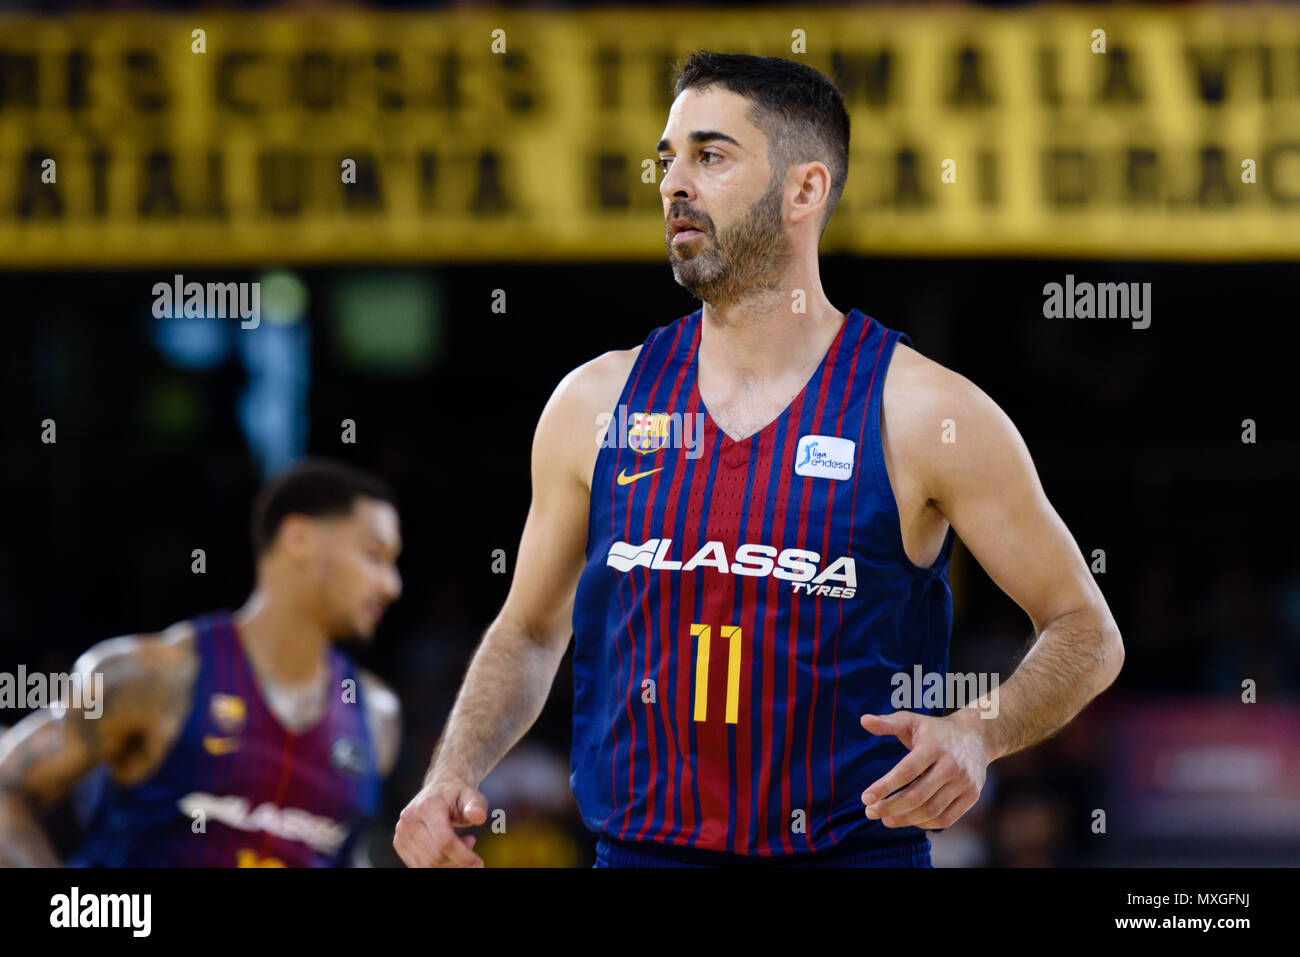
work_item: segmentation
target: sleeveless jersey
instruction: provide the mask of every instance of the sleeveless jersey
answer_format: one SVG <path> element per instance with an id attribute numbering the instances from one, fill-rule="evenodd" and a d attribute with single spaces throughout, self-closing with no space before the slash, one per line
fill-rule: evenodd
<path id="1" fill-rule="evenodd" d="M 702 310 L 651 332 L 629 373 L 594 467 L 586 556 L 574 607 L 574 699 L 571 783 L 586 826 L 607 839 L 767 858 L 926 840 L 918 828 L 889 828 L 865 817 L 860 793 L 908 753 L 896 737 L 871 735 L 859 724 L 862 713 L 890 713 L 895 674 L 946 671 L 953 610 L 946 572 L 954 536 L 950 527 L 933 567 L 917 567 L 906 556 L 881 441 L 881 396 L 886 370 L 897 341 L 912 342 L 855 309 L 849 313 L 817 371 L 784 412 L 755 435 L 736 442 L 711 420 L 696 387 Z"/>
<path id="2" fill-rule="evenodd" d="M 79 794 L 87 822 L 85 842 L 69 864 L 94 867 L 171 866 L 336 866 L 343 864 L 359 827 L 378 810 L 381 780 L 365 716 L 360 679 L 347 655 L 330 647 L 331 689 L 356 688 L 356 702 L 344 701 L 344 693 L 330 693 L 328 709 L 315 725 L 297 734 L 287 731 L 265 704 L 229 613 L 221 612 L 195 619 L 198 668 L 190 711 L 176 742 L 153 777 L 136 786 L 120 787 L 101 765 Z"/>

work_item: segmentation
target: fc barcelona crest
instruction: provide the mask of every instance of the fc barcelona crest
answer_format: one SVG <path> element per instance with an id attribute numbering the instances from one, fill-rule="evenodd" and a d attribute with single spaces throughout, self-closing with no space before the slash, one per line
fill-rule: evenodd
<path id="1" fill-rule="evenodd" d="M 210 703 L 210 716 L 220 731 L 227 734 L 232 734 L 242 729 L 246 719 L 246 706 L 244 700 L 235 695 L 216 693 L 211 696 Z"/>
<path id="2" fill-rule="evenodd" d="M 671 418 L 667 413 L 649 413 L 639 412 L 633 414 L 633 420 L 628 433 L 628 445 L 639 453 L 657 452 L 668 444 Z"/>

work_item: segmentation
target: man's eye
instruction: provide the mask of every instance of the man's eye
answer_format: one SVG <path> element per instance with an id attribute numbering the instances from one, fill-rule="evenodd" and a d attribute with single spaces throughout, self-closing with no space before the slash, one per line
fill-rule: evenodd
<path id="1" fill-rule="evenodd" d="M 701 151 L 701 163 L 704 165 L 712 165 L 712 162 L 705 162 L 706 158 L 715 161 L 721 158 L 721 154 L 710 150 Z M 667 173 L 673 161 L 674 157 L 665 157 L 657 160 L 657 163 L 663 173 Z"/>

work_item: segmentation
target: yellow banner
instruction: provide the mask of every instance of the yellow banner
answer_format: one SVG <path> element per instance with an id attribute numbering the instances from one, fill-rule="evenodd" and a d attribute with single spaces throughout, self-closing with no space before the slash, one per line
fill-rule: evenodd
<path id="1" fill-rule="evenodd" d="M 671 99 L 672 64 L 696 48 L 775 55 L 807 63 L 834 78 L 844 94 L 853 129 L 848 185 L 821 244 L 824 253 L 1073 255 L 1110 258 L 1292 258 L 1300 254 L 1300 8 L 1043 8 L 1016 10 L 867 8 L 732 11 L 458 12 L 387 14 L 370 12 L 0 17 L 0 266 L 30 266 L 663 258 L 662 208 L 652 161 Z"/>

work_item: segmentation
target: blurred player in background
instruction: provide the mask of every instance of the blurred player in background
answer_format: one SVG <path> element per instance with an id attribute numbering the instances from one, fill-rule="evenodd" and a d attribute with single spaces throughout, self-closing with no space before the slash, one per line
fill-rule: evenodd
<path id="1" fill-rule="evenodd" d="M 403 811 L 393 843 L 411 866 L 481 866 L 472 839 L 453 829 L 484 822 L 487 808 L 478 783 L 537 719 L 572 633 L 575 639 L 572 786 L 602 866 L 688 866 L 770 863 L 929 867 L 928 830 L 948 827 L 976 803 L 990 762 L 1051 735 L 1113 681 L 1124 655 L 1118 629 L 1069 531 L 1047 501 L 1021 437 L 1003 411 L 973 384 L 908 347 L 908 339 L 853 308 L 846 315 L 828 301 L 820 282 L 816 248 L 847 179 L 849 123 L 839 92 L 808 66 L 771 58 L 700 53 L 685 62 L 658 152 L 668 254 L 677 282 L 704 302 L 702 309 L 653 331 L 642 348 L 605 353 L 565 377 L 541 415 L 533 443 L 533 493 L 510 593 L 472 661 L 422 790 Z M 953 604 L 946 575 L 954 534 L 1032 621 L 1038 641 L 994 700 L 967 703 L 944 717 L 917 703 L 895 708 L 896 675 L 946 673 Z M 612 413 L 606 442 L 592 441 Z"/>
<path id="2" fill-rule="evenodd" d="M 40 709 L 0 736 L 0 866 L 53 866 L 59 863 L 37 815 L 82 780 L 87 816 L 85 840 L 69 863 L 84 866 L 334 866 L 349 862 L 360 828 L 378 810 L 382 779 L 395 763 L 401 733 L 397 697 L 374 676 L 359 669 L 333 641 L 370 641 L 385 610 L 402 592 L 396 561 L 402 545 L 394 496 L 382 479 L 342 463 L 307 458 L 265 486 L 254 505 L 252 531 L 257 557 L 257 585 L 242 610 L 204 615 L 154 634 L 117 637 L 92 647 L 74 667 L 83 679 L 102 674 L 102 713 L 94 717 L 83 707 Z"/>

